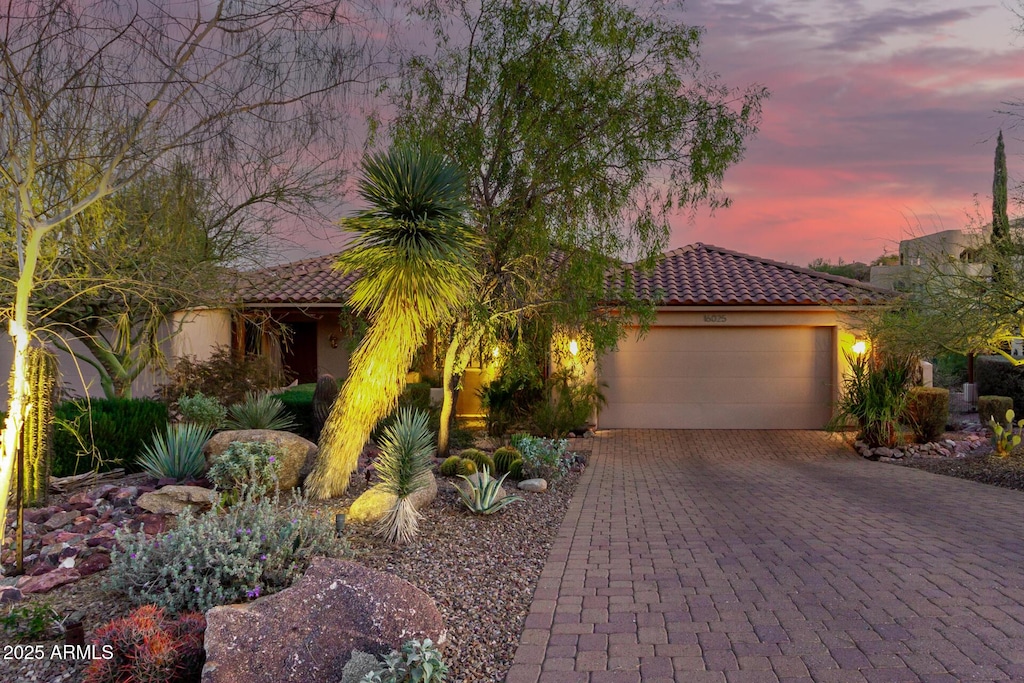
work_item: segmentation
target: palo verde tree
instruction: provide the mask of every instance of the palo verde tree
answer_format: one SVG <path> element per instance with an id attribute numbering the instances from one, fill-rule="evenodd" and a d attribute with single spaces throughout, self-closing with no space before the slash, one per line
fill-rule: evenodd
<path id="1" fill-rule="evenodd" d="M 155 171 L 169 172 L 182 160 L 210 178 L 217 170 L 223 196 L 232 198 L 237 210 L 259 216 L 259 207 L 298 208 L 337 190 L 344 96 L 372 74 L 373 25 L 357 4 L 310 0 L 222 0 L 185 6 L 149 0 L 42 0 L 31 3 L 8 1 L 0 25 L 0 203 L 6 220 L 1 231 L 4 249 L 17 256 L 10 303 L 2 311 L 14 348 L 10 398 L 0 454 L 0 519 L 4 514 L 15 458 L 30 400 L 26 379 L 26 354 L 38 321 L 32 316 L 47 258 L 60 251 L 51 247 L 76 219 Z M 280 188 L 257 207 L 246 204 L 250 184 Z"/>
<path id="2" fill-rule="evenodd" d="M 699 52 L 701 29 L 674 21 L 661 5 L 609 0 L 436 0 L 419 3 L 414 11 L 435 33 L 433 53 L 406 56 L 395 102 L 399 112 L 393 127 L 396 137 L 429 140 L 450 153 L 468 173 L 475 228 L 484 243 L 478 263 L 479 283 L 456 323 L 444 334 L 444 399 L 438 449 L 444 453 L 455 387 L 482 337 L 495 328 L 513 326 L 525 317 L 547 314 L 566 324 L 593 323 L 595 306 L 608 299 L 603 273 L 621 257 L 649 257 L 665 248 L 671 212 L 705 202 L 715 208 L 728 204 L 718 191 L 726 169 L 741 158 L 745 140 L 755 131 L 765 90 L 757 86 L 735 91 L 701 68 Z M 598 352 L 618 340 L 617 325 L 624 317 L 608 316 L 596 342 Z"/>
<path id="3" fill-rule="evenodd" d="M 370 208 L 342 221 L 341 226 L 354 234 L 354 239 L 335 264 L 343 273 L 359 273 L 347 301 L 355 313 L 369 320 L 369 328 L 351 357 L 349 374 L 323 428 L 317 461 L 304 486 L 313 497 L 324 499 L 347 491 L 351 474 L 356 470 L 361 452 L 374 427 L 397 406 L 414 353 L 426 342 L 428 330 L 446 325 L 475 284 L 474 255 L 477 240 L 467 225 L 466 184 L 462 171 L 436 153 L 409 146 L 397 146 L 385 153 L 371 154 L 363 162 L 357 191 Z"/>

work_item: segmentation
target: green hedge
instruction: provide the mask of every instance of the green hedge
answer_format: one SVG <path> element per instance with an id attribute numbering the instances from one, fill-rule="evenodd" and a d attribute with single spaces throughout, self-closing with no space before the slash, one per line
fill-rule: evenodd
<path id="1" fill-rule="evenodd" d="M 312 408 L 313 395 L 315 388 L 315 383 L 307 383 L 293 387 L 276 396 L 283 404 L 295 421 L 296 425 L 291 431 L 307 439 L 313 440 L 315 432 L 315 426 Z"/>
<path id="2" fill-rule="evenodd" d="M 1014 406 L 1024 406 L 1024 367 L 1015 367 L 1007 360 L 1000 356 L 980 356 L 975 359 L 975 380 L 979 396 L 988 395 L 1011 397 Z"/>
<path id="3" fill-rule="evenodd" d="M 120 467 L 130 471 L 138 471 L 137 456 L 155 431 L 164 430 L 168 420 L 167 406 L 160 402 L 148 399 L 92 399 L 90 403 L 80 399 L 59 404 L 55 410 L 55 419 L 53 475 L 60 477 L 94 470 L 105 471 Z"/>

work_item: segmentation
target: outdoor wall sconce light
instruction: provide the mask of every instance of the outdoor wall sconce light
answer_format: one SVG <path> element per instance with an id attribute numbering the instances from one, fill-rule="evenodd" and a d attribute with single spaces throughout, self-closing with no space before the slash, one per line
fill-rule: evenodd
<path id="1" fill-rule="evenodd" d="M 851 350 L 855 354 L 859 355 L 864 354 L 867 350 L 867 343 L 863 340 L 857 340 L 853 345 Z"/>
<path id="2" fill-rule="evenodd" d="M 339 337 L 335 334 L 331 333 L 329 336 L 328 340 L 331 348 L 334 349 L 338 348 L 339 342 Z"/>
<path id="3" fill-rule="evenodd" d="M 569 343 L 569 350 L 572 356 L 577 356 L 579 352 L 579 345 L 577 340 L 573 339 Z"/>
<path id="4" fill-rule="evenodd" d="M 500 350 L 498 346 L 495 346 L 492 351 L 492 356 L 495 360 L 496 359 L 498 358 L 500 354 Z"/>

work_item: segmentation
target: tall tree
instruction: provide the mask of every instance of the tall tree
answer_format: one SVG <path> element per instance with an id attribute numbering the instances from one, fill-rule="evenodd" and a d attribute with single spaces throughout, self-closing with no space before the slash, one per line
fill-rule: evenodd
<path id="1" fill-rule="evenodd" d="M 1008 239 L 1010 232 L 1010 225 L 1008 215 L 1008 178 L 1006 157 L 1002 133 L 1000 129 L 998 136 L 994 162 L 994 171 L 992 192 L 993 196 L 992 225 L 992 239 L 996 242 Z"/>
<path id="2" fill-rule="evenodd" d="M 426 342 L 428 330 L 444 325 L 465 300 L 477 277 L 473 268 L 476 239 L 466 224 L 465 175 L 438 154 L 403 145 L 383 154 L 372 154 L 363 161 L 358 193 L 371 207 L 342 222 L 342 227 L 356 235 L 351 245 L 338 257 L 337 267 L 345 273 L 358 272 L 348 302 L 356 314 L 367 317 L 370 326 L 351 358 L 349 374 L 322 430 L 318 460 L 304 487 L 313 497 L 324 499 L 346 491 L 363 448 L 377 422 L 395 409 L 415 353 Z"/>
<path id="3" fill-rule="evenodd" d="M 755 132 L 766 91 L 760 87 L 732 90 L 700 67 L 700 28 L 673 21 L 663 5 L 607 0 L 435 0 L 419 3 L 414 11 L 435 33 L 435 50 L 429 55 L 407 55 L 403 79 L 395 100 L 400 112 L 393 125 L 396 137 L 433 140 L 467 170 L 476 229 L 484 241 L 478 268 L 482 276 L 461 317 L 444 338 L 444 399 L 438 450 L 446 450 L 448 422 L 460 377 L 487 330 L 543 312 L 571 325 L 590 325 L 598 352 L 616 342 L 622 315 L 594 316 L 606 296 L 604 272 L 622 257 L 650 257 L 665 248 L 672 211 L 706 202 L 713 208 L 728 205 L 718 190 L 726 169 L 741 158 L 745 140 Z M 616 310 L 629 315 L 629 303 Z"/>
<path id="4" fill-rule="evenodd" d="M 30 401 L 25 372 L 29 340 L 34 332 L 33 305 L 47 257 L 60 251 L 52 246 L 70 223 L 155 169 L 170 170 L 180 159 L 221 179 L 223 196 L 236 198 L 238 210 L 259 217 L 261 212 L 244 203 L 252 187 L 278 187 L 266 204 L 298 210 L 336 192 L 341 169 L 338 163 L 346 92 L 371 74 L 375 28 L 358 6 L 318 0 L 217 0 L 187 7 L 150 0 L 43 0 L 28 3 L 8 0 L 0 27 L 0 207 L 5 212 L 4 247 L 17 254 L 12 303 L 2 310 L 14 348 L 10 398 L 0 454 L 0 520 L 4 515 L 16 453 Z"/>

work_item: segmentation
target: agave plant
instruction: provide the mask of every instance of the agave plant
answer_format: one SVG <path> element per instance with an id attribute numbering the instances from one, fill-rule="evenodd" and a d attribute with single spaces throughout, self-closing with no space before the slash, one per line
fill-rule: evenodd
<path id="1" fill-rule="evenodd" d="M 406 407 L 399 410 L 397 418 L 393 424 L 385 429 L 378 443 L 381 453 L 376 463 L 376 471 L 381 481 L 379 489 L 396 496 L 395 504 L 377 525 L 376 533 L 392 543 L 400 544 L 408 542 L 417 534 L 420 515 L 408 496 L 428 485 L 434 450 L 434 434 L 429 430 L 427 413 Z"/>
<path id="2" fill-rule="evenodd" d="M 261 393 L 247 392 L 242 403 L 234 404 L 228 409 L 229 417 L 226 423 L 230 429 L 288 430 L 296 427 L 295 421 L 286 411 L 284 404 L 278 399 L 267 393 Z"/>
<path id="3" fill-rule="evenodd" d="M 157 478 L 173 478 L 180 480 L 198 476 L 204 471 L 206 464 L 202 449 L 213 433 L 208 427 L 192 423 L 168 424 L 165 433 L 154 432 L 152 443 L 145 446 L 137 462 L 145 472 Z"/>
<path id="4" fill-rule="evenodd" d="M 466 487 L 458 487 L 459 494 L 463 502 L 470 511 L 476 514 L 488 515 L 498 512 L 507 505 L 522 499 L 518 496 L 506 496 L 498 498 L 501 486 L 508 474 L 503 475 L 499 480 L 491 477 L 488 469 L 485 465 L 477 474 L 469 476 L 458 475 L 468 483 Z"/>

